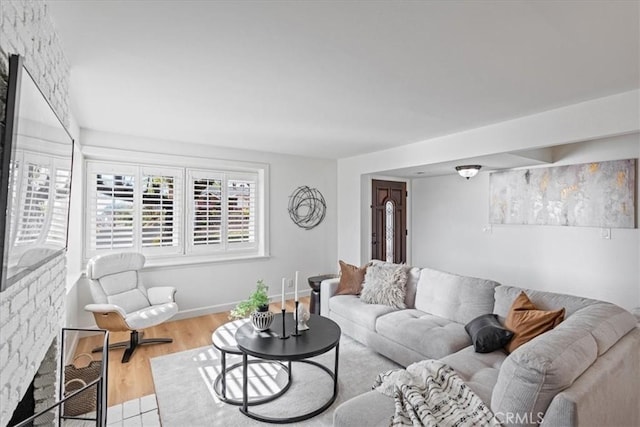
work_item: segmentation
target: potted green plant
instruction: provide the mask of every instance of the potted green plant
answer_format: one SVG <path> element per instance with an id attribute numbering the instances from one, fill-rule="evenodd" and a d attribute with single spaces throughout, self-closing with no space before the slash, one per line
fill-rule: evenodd
<path id="1" fill-rule="evenodd" d="M 250 294 L 248 299 L 237 304 L 235 308 L 231 310 L 229 318 L 234 319 L 240 319 L 250 317 L 256 330 L 265 330 L 269 328 L 274 314 L 268 311 L 269 306 L 268 287 L 262 279 L 257 281 L 256 289 Z"/>

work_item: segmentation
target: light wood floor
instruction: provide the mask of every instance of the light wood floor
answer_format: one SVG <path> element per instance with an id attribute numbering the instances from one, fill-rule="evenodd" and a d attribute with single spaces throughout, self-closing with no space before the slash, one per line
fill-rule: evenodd
<path id="1" fill-rule="evenodd" d="M 144 330 L 144 338 L 159 337 L 173 338 L 173 343 L 140 346 L 136 350 L 128 363 L 120 363 L 124 349 L 115 349 L 110 351 L 109 355 L 108 378 L 108 405 L 112 406 L 130 400 L 155 393 L 154 385 L 151 373 L 150 359 L 154 357 L 183 351 L 204 346 L 211 345 L 211 336 L 213 331 L 223 324 L 229 321 L 228 312 L 221 312 L 187 319 L 172 321 L 153 327 Z M 81 339 L 76 350 L 76 354 L 91 352 L 91 349 L 101 345 L 102 334 Z M 129 340 L 129 333 L 111 333 L 110 338 L 110 343 Z M 271 304 L 270 310 L 276 312 L 280 311 L 280 302 Z M 292 312 L 294 305 L 293 300 L 288 300 L 287 305 L 287 311 Z M 302 297 L 300 301 L 309 307 L 309 297 Z M 94 353 L 93 358 L 98 361 L 101 357 L 100 353 Z"/>

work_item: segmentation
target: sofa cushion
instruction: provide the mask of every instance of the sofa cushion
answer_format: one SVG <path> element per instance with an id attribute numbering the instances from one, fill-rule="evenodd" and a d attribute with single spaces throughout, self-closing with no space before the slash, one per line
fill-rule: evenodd
<path id="1" fill-rule="evenodd" d="M 359 297 L 352 295 L 337 295 L 330 298 L 330 311 L 338 314 L 342 317 L 346 319 L 370 330 L 375 331 L 376 320 L 383 315 L 395 311 L 396 309 L 387 305 L 377 304 L 369 304 L 362 302 Z"/>
<path id="2" fill-rule="evenodd" d="M 442 358 L 441 360 L 453 368 L 462 378 L 465 382 L 482 400 L 485 404 L 489 405 L 491 400 L 492 391 L 497 381 L 501 365 L 508 356 L 504 351 L 500 350 L 488 353 L 477 354 L 473 347 L 469 346 L 457 352 Z"/>
<path id="3" fill-rule="evenodd" d="M 407 280 L 407 267 L 397 264 L 378 263 L 369 266 L 365 275 L 365 279 L 361 293 L 361 300 L 366 303 L 375 304 L 382 304 L 401 309 L 405 307 L 406 284 Z"/>
<path id="4" fill-rule="evenodd" d="M 510 286 L 501 285 L 495 288 L 495 304 L 493 312 L 499 316 L 501 321 L 505 319 L 515 299 L 519 296 L 520 292 L 525 291 L 532 303 L 542 310 L 556 310 L 561 308 L 565 308 L 565 317 L 568 317 L 578 310 L 600 301 L 576 296 L 543 291 L 519 288 Z"/>
<path id="5" fill-rule="evenodd" d="M 457 351 L 471 344 L 470 339 L 462 324 L 414 309 L 405 309 L 386 314 L 378 318 L 376 324 L 376 332 L 388 339 L 411 349 L 423 355 L 427 358 L 439 358 Z"/>
<path id="6" fill-rule="evenodd" d="M 528 420 L 539 419 L 539 414 L 544 414 L 555 395 L 569 386 L 596 360 L 598 350 L 594 337 L 572 316 L 550 331 L 535 338 L 519 347 L 504 360 L 491 399 L 491 408 L 494 413 L 511 413 Z"/>
<path id="7" fill-rule="evenodd" d="M 521 292 L 514 302 L 505 320 L 505 326 L 514 333 L 513 338 L 506 344 L 505 348 L 508 352 L 512 352 L 525 343 L 538 336 L 556 327 L 564 318 L 565 308 L 549 311 L 540 310 L 530 301 L 525 292 Z"/>
<path id="8" fill-rule="evenodd" d="M 336 295 L 359 295 L 362 289 L 362 286 L 368 265 L 361 267 L 345 263 L 341 260 L 339 261 L 340 271 L 340 275 L 338 287 L 336 291 Z"/>
<path id="9" fill-rule="evenodd" d="M 494 288 L 499 284 L 494 281 L 452 274 L 428 268 L 423 268 L 420 273 L 416 294 L 415 303 L 416 309 L 464 324 L 481 315 L 493 312 L 494 304 Z"/>
<path id="10" fill-rule="evenodd" d="M 513 337 L 514 333 L 503 327 L 499 322 L 496 314 L 485 314 L 474 319 L 465 326 L 465 329 L 469 335 L 473 344 L 475 352 L 482 353 L 489 353 L 500 349 L 506 345 Z"/>

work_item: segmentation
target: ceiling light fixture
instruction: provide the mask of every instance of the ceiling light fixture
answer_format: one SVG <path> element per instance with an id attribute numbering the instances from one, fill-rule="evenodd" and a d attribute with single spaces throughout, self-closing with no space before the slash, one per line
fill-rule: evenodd
<path id="1" fill-rule="evenodd" d="M 459 166 L 456 166 L 455 168 L 459 175 L 467 179 L 467 180 L 477 175 L 480 169 L 481 169 L 481 165 L 463 165 Z"/>

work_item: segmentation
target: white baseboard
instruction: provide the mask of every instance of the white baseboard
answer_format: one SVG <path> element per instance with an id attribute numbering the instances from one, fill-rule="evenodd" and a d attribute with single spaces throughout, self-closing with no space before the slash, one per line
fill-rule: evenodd
<path id="1" fill-rule="evenodd" d="M 206 315 L 210 314 L 223 312 L 228 311 L 234 308 L 236 304 L 224 304 L 214 305 L 179 311 L 176 315 L 171 318 L 170 321 L 179 320 Z"/>
<path id="2" fill-rule="evenodd" d="M 239 301 L 235 302 L 215 305 L 184 310 L 179 311 L 175 316 L 170 319 L 170 321 L 179 320 L 211 314 L 229 311 L 233 309 L 237 305 Z M 309 290 L 299 291 L 299 295 L 303 297 L 309 296 L 311 291 Z M 271 297 L 271 301 L 279 301 L 280 299 L 275 297 Z M 287 295 L 286 297 L 293 298 L 293 295 Z"/>

